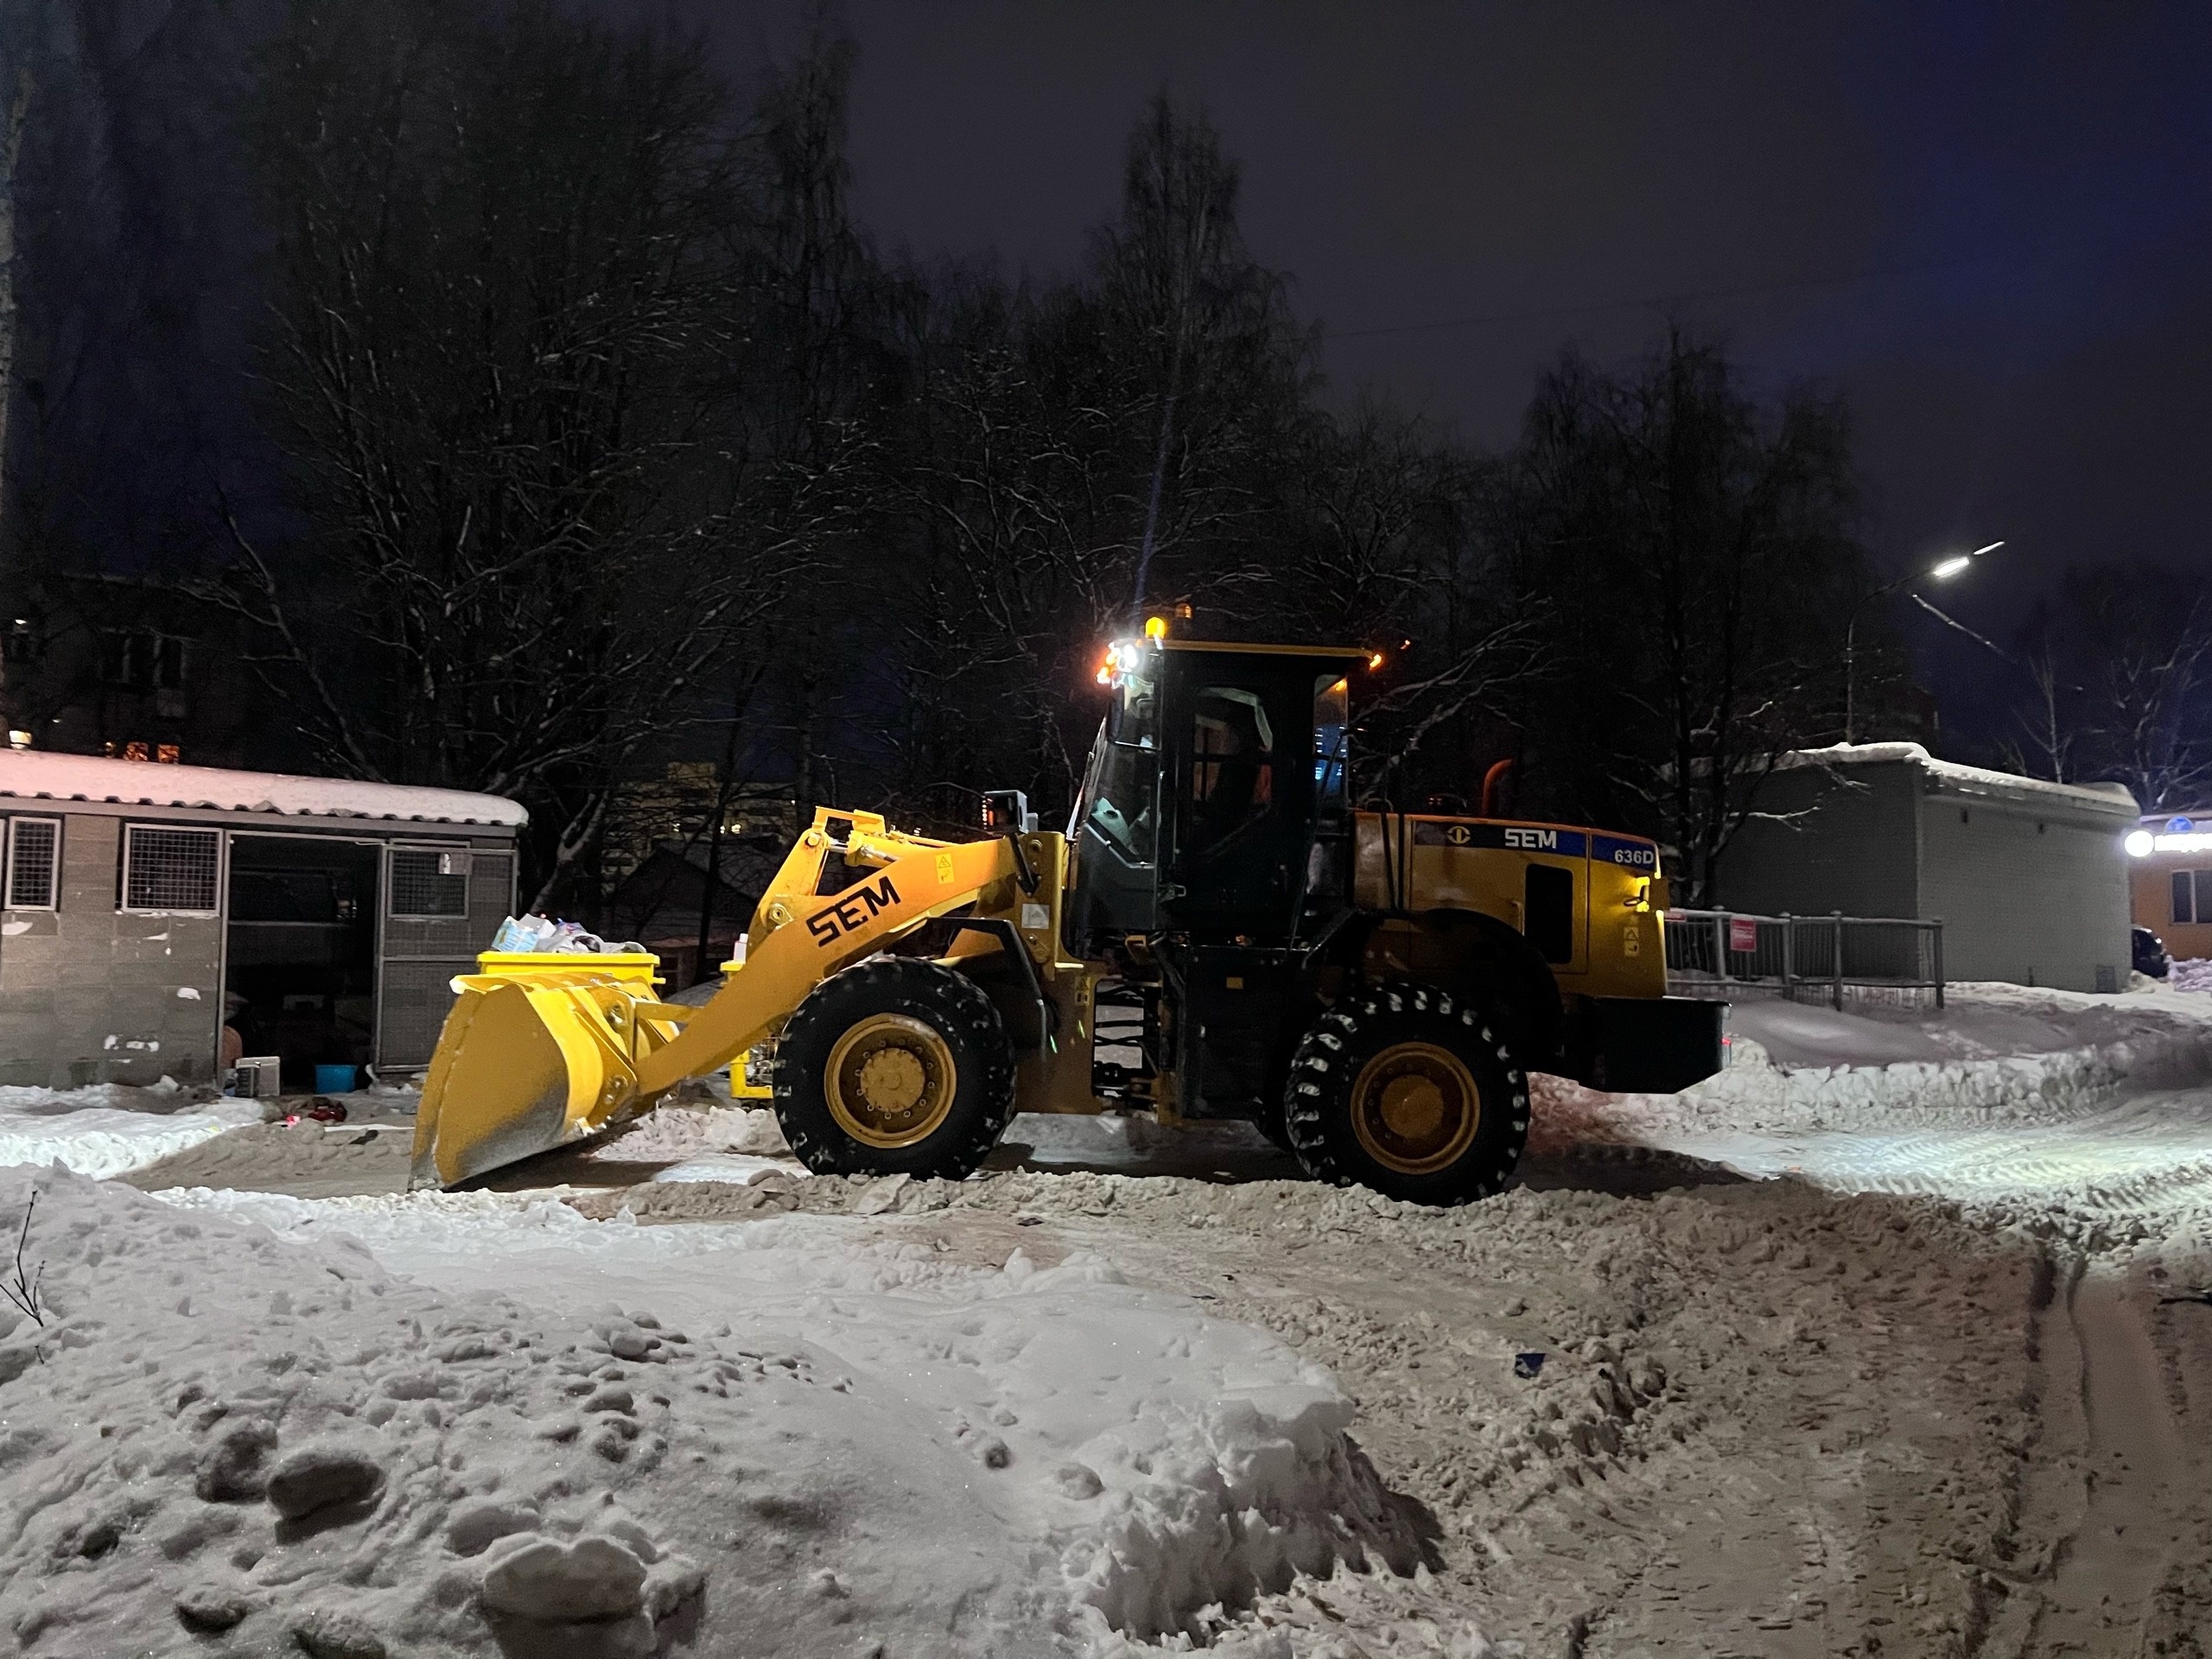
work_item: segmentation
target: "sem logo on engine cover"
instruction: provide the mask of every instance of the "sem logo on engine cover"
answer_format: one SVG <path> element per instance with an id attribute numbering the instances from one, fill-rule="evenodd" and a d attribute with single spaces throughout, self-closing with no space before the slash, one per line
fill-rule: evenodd
<path id="1" fill-rule="evenodd" d="M 1454 848 L 1508 849 L 1525 852 L 1540 852 L 1579 858 L 1586 853 L 1586 837 L 1583 831 L 1537 826 L 1507 825 L 1492 823 L 1415 821 L 1412 828 L 1414 845 L 1445 846 Z"/>
<path id="2" fill-rule="evenodd" d="M 807 919 L 808 931 L 824 947 L 861 926 L 875 915 L 899 903 L 899 898 L 890 875 L 885 874 L 872 886 L 863 885 Z"/>

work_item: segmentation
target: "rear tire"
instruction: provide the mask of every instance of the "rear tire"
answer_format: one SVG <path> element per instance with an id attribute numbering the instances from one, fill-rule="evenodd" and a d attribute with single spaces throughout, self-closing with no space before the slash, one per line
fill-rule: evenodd
<path id="1" fill-rule="evenodd" d="M 1395 1199 L 1440 1206 L 1458 1205 L 1497 1193 L 1511 1177 L 1525 1141 L 1529 1114 L 1527 1079 L 1517 1060 L 1478 1008 L 1435 987 L 1387 982 L 1352 991 L 1321 1016 L 1294 1053 L 1285 1100 L 1287 1135 L 1302 1164 L 1315 1179 L 1342 1185 L 1358 1184 Z"/>
<path id="2" fill-rule="evenodd" d="M 982 987 L 964 975 L 930 961 L 879 957 L 835 975 L 809 995 L 788 1020 L 775 1045 L 772 1106 L 791 1149 L 813 1173 L 828 1174 L 898 1173 L 957 1179 L 973 1172 L 997 1143 L 1013 1114 L 1014 1062 L 997 1009 Z"/>

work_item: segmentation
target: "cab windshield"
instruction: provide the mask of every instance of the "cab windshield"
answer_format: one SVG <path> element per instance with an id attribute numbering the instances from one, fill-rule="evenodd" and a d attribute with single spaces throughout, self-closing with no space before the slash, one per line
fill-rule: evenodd
<path id="1" fill-rule="evenodd" d="M 1117 683 L 1114 702 L 1101 729 L 1070 829 L 1071 839 L 1089 826 L 1131 862 L 1151 863 L 1155 856 L 1159 707 L 1156 681 L 1134 671 L 1123 675 Z"/>

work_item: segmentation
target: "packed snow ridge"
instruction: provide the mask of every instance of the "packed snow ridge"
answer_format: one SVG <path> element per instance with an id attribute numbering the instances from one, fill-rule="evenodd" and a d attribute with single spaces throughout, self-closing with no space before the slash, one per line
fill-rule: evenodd
<path id="1" fill-rule="evenodd" d="M 26 1649 L 65 1656 L 200 1652 L 209 1633 L 334 1659 L 442 1653 L 646 1654 L 678 1638 L 705 1651 L 793 1656 L 841 1652 L 863 1630 L 902 1656 L 1122 1651 L 1338 1566 L 1414 1571 L 1425 1545 L 1344 1432 L 1352 1411 L 1326 1376 L 1262 1332 L 1206 1318 L 1181 1296 L 1131 1287 L 1095 1257 L 1037 1269 L 1017 1249 L 1000 1269 L 951 1265 L 914 1244 L 867 1244 L 817 1218 L 680 1230 L 588 1222 L 563 1205 L 472 1195 L 325 1203 L 204 1192 L 167 1202 L 59 1171 L 0 1171 L 0 1227 L 16 1232 L 35 1192 L 28 1257 L 44 1265 L 42 1323 L 14 1317 L 0 1343 L 0 1455 L 16 1503 L 0 1554 L 0 1618 Z M 576 1304 L 613 1288 L 627 1306 Z"/>
<path id="2" fill-rule="evenodd" d="M 1732 1008 L 1732 1065 L 1708 1080 L 1675 1096 L 1606 1096 L 1560 1078 L 1538 1078 L 1531 1145 L 1548 1150 L 1578 1142 L 1639 1141 L 1656 1134 L 1755 1128 L 1762 1131 L 1878 1129 L 1982 1123 L 2051 1122 L 2104 1106 L 2123 1090 L 2185 1086 L 2212 1077 L 2212 999 L 2160 993 L 2118 998 L 1991 984 L 1954 985 L 1948 1011 L 1877 1008 L 1842 1012 L 1779 1000 L 1741 1001 Z"/>
<path id="3" fill-rule="evenodd" d="M 259 1102 L 230 1099 L 200 1101 L 166 1077 L 155 1085 L 99 1084 L 65 1091 L 28 1086 L 0 1086 L 0 1166 L 59 1161 L 77 1173 L 105 1178 L 149 1164 L 235 1128 L 262 1121 Z"/>

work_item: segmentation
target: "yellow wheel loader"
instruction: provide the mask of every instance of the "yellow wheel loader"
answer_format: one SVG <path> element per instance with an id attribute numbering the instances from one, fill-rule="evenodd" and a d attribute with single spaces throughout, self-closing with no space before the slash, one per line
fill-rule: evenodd
<path id="1" fill-rule="evenodd" d="M 750 923 L 748 950 L 711 1000 L 694 1009 L 656 999 L 652 956 L 486 957 L 463 979 L 426 1079 L 413 1148 L 416 1184 L 448 1185 L 612 1127 L 756 1049 L 772 1057 L 773 1109 L 795 1154 L 815 1172 L 964 1177 L 990 1153 L 1013 1114 L 1149 1109 L 1163 1122 L 1248 1118 L 1320 1179 L 1431 1205 L 1458 1205 L 1501 1190 L 1526 1138 L 1532 1068 L 1618 1090 L 1675 1090 L 1713 1073 L 1722 1062 L 1723 1005 L 1665 996 L 1664 882 L 1652 841 L 1554 823 L 1354 810 L 1346 780 L 1349 682 L 1369 664 L 1365 651 L 1169 640 L 1154 626 L 1109 653 L 1109 704 L 1066 835 L 1039 830 L 1018 792 L 988 796 L 983 837 L 954 842 L 899 832 L 872 812 L 821 810 L 787 856 Z"/>

